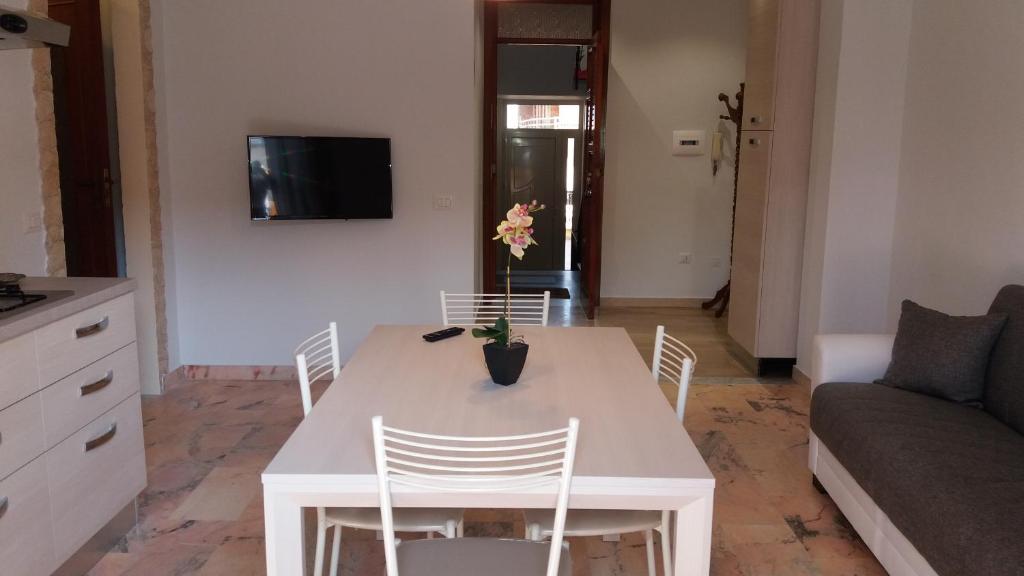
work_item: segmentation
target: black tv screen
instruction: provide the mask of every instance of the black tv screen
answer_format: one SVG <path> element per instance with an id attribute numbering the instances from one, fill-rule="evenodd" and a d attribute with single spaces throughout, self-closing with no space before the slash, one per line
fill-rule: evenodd
<path id="1" fill-rule="evenodd" d="M 252 220 L 353 219 L 388 219 L 393 218 L 390 139 L 378 138 L 268 136 L 248 136 L 249 180 L 251 215 Z"/>

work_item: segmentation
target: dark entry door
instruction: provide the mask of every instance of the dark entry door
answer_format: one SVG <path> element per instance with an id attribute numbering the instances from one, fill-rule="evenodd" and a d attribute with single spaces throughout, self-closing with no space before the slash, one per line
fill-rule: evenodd
<path id="1" fill-rule="evenodd" d="M 526 270 L 561 270 L 563 266 L 563 245 L 559 243 L 559 232 L 564 239 L 564 215 L 565 193 L 559 185 L 565 181 L 564 166 L 558 145 L 559 138 L 550 131 L 524 131 L 507 131 L 503 147 L 504 153 L 502 187 L 504 194 L 497 204 L 499 220 L 505 218 L 504 211 L 516 203 L 529 203 L 534 200 L 546 206 L 545 210 L 534 213 L 534 237 L 538 244 L 529 248 L 522 260 L 512 259 L 512 268 Z M 503 271 L 507 250 L 498 250 L 498 269 Z"/>
<path id="2" fill-rule="evenodd" d="M 114 181 L 111 164 L 100 5 L 98 0 L 49 0 L 49 17 L 71 26 L 70 42 L 68 48 L 52 48 L 50 52 L 54 85 L 54 102 L 60 171 L 60 179 L 68 276 L 114 276 L 118 275 L 115 223 Z"/>

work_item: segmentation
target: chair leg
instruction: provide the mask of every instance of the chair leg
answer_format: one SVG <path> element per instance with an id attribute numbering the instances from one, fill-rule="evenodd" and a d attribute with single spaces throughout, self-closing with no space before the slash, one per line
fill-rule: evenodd
<path id="1" fill-rule="evenodd" d="M 342 533 L 342 526 L 336 524 L 333 529 L 334 531 L 332 548 L 331 563 L 330 576 L 337 576 L 338 570 L 340 563 L 340 549 Z"/>
<path id="2" fill-rule="evenodd" d="M 672 544 L 671 533 L 671 511 L 663 511 L 662 520 L 662 524 L 660 530 L 662 554 L 663 558 L 663 573 L 667 576 L 671 573 L 672 567 L 672 561 L 671 548 Z"/>
<path id="3" fill-rule="evenodd" d="M 426 534 L 427 539 L 433 539 L 434 537 L 434 532 L 430 531 L 432 532 L 427 532 L 427 536 Z"/>
<path id="4" fill-rule="evenodd" d="M 315 551 L 314 572 L 314 576 L 322 576 L 323 572 L 323 567 L 326 538 L 326 533 L 327 527 L 324 508 L 317 508 L 317 538 Z"/>
<path id="5" fill-rule="evenodd" d="M 648 570 L 649 576 L 656 576 L 655 555 L 654 548 L 653 529 L 649 529 L 645 531 L 645 539 Z"/>
<path id="6" fill-rule="evenodd" d="M 446 521 L 445 534 L 445 538 L 455 538 L 457 534 L 457 523 L 453 520 Z"/>
<path id="7" fill-rule="evenodd" d="M 463 538 L 464 536 L 465 527 L 464 523 L 464 519 L 460 519 L 460 520 L 456 528 L 456 538 Z"/>

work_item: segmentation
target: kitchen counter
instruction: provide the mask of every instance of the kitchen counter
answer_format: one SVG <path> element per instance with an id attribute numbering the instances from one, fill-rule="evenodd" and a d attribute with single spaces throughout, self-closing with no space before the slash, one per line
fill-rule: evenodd
<path id="1" fill-rule="evenodd" d="M 0 315 L 0 343 L 9 340 L 71 315 L 130 292 L 136 288 L 136 280 L 126 278 L 88 278 L 84 277 L 68 278 L 31 277 L 21 280 L 21 287 L 26 293 L 39 292 L 71 292 L 67 296 L 47 299 L 19 310 Z"/>

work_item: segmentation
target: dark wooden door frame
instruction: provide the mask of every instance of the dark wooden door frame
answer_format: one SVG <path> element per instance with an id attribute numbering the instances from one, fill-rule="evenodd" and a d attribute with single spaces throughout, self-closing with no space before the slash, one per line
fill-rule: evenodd
<path id="1" fill-rule="evenodd" d="M 603 45 L 595 48 L 604 51 L 603 68 L 599 73 L 601 78 L 607 78 L 610 17 L 610 0 L 484 0 L 483 97 L 483 138 L 482 171 L 483 177 L 482 196 L 482 290 L 488 293 L 496 293 L 496 243 L 491 240 L 497 223 L 494 219 L 497 188 L 497 122 L 498 115 L 497 72 L 497 48 L 499 44 L 552 44 L 561 42 L 539 39 L 507 39 L 498 37 L 498 5 L 502 2 L 514 2 L 548 4 L 587 4 L 593 6 L 593 36 Z M 607 99 L 607 82 L 602 82 L 594 94 L 597 112 L 600 117 L 597 122 L 598 130 L 595 139 L 597 177 L 591 188 L 591 208 L 588 220 L 591 237 L 587 250 L 582 256 L 588 262 L 584 282 L 588 294 L 587 315 L 592 318 L 600 299 L 601 230 L 603 198 L 604 117 Z M 577 45 L 587 45 L 588 41 L 573 41 Z"/>

